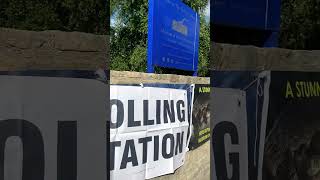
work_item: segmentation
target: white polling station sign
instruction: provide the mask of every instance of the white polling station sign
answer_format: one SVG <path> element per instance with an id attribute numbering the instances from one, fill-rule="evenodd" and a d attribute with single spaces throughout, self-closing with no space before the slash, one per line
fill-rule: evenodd
<path id="1" fill-rule="evenodd" d="M 248 154 L 247 125 L 246 96 L 245 91 L 235 89 L 223 88 L 212 88 L 212 92 L 213 116 L 212 126 L 211 169 L 213 179 L 222 180 L 229 179 L 248 180 Z"/>
<path id="2" fill-rule="evenodd" d="M 105 103 L 109 92 L 107 84 L 95 79 L 58 77 L 11 75 L 0 75 L 0 180 L 71 180 L 106 179 L 106 147 L 105 143 L 106 139 L 107 104 Z"/>
<path id="3" fill-rule="evenodd" d="M 149 179 L 155 177 L 171 173 L 184 164 L 185 156 L 187 149 L 188 138 L 187 136 L 189 127 L 188 118 L 189 111 L 188 106 L 187 90 L 183 89 L 179 89 L 155 87 L 127 86 L 115 85 L 111 85 L 110 104 L 111 110 L 110 135 L 110 161 L 111 179 L 116 180 L 128 179 L 137 180 Z"/>

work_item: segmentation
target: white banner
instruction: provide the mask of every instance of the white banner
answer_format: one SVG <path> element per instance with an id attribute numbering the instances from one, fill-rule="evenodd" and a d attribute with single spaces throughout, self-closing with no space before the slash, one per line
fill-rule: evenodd
<path id="1" fill-rule="evenodd" d="M 246 99 L 245 91 L 235 89 L 219 88 L 212 88 L 213 97 L 212 101 L 213 105 L 213 111 L 212 132 L 213 133 L 212 140 L 211 157 L 212 179 L 222 180 L 225 179 L 229 179 L 248 180 L 248 157 L 247 122 Z"/>
<path id="2" fill-rule="evenodd" d="M 110 127 L 111 138 L 110 136 L 111 179 L 116 180 L 132 179 L 133 180 L 143 180 L 171 173 L 184 164 L 188 139 L 187 135 L 189 126 L 188 119 L 188 105 L 187 90 L 166 88 L 131 86 L 124 86 L 112 85 L 110 98 L 111 102 L 111 120 Z"/>
<path id="3" fill-rule="evenodd" d="M 267 123 L 268 113 L 274 114 L 269 108 L 269 93 L 271 76 L 269 71 L 260 72 L 246 71 L 214 71 L 215 79 L 211 93 L 213 108 L 211 123 L 213 132 L 212 136 L 211 161 L 211 171 L 214 179 L 219 180 L 231 179 L 244 180 L 262 180 L 262 174 L 266 175 L 262 170 L 265 165 L 264 158 L 266 130 L 271 128 Z M 274 155 L 274 144 L 271 142 L 270 154 Z M 270 167 L 273 167 L 275 160 L 269 160 Z M 276 160 L 280 156 L 274 156 Z M 266 179 L 270 179 L 268 175 Z M 277 105 L 275 108 L 278 111 Z M 277 80 L 280 78 L 273 78 Z"/>
<path id="4" fill-rule="evenodd" d="M 94 79 L 29 76 L 16 76 L 0 75 L 0 180 L 71 180 L 106 179 L 106 145 L 104 144 L 106 137 L 106 122 L 107 120 L 106 103 L 108 92 L 108 85 Z"/>

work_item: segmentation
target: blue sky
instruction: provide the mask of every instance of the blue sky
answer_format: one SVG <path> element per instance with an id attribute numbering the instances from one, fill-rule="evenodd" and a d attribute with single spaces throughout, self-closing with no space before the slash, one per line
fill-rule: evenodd
<path id="1" fill-rule="evenodd" d="M 111 20 L 110 25 L 112 28 L 114 26 L 115 20 L 114 16 L 111 16 Z"/>
<path id="2" fill-rule="evenodd" d="M 210 18 L 210 0 L 209 0 L 207 6 L 205 10 L 206 18 L 207 22 L 209 22 Z"/>
<path id="3" fill-rule="evenodd" d="M 209 22 L 210 18 L 210 0 L 208 0 L 208 2 L 207 6 L 205 10 L 206 18 L 207 22 Z M 115 20 L 114 16 L 111 16 L 111 26 L 114 26 Z"/>

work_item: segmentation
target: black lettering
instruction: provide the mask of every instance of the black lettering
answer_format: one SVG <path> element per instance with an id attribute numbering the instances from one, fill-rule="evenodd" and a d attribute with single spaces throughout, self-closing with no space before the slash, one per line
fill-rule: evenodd
<path id="1" fill-rule="evenodd" d="M 179 154 L 178 153 L 178 149 L 179 149 L 179 153 L 182 153 L 183 147 L 183 142 L 184 134 L 183 130 L 181 135 L 181 133 L 177 133 L 177 140 L 176 144 L 175 155 Z"/>
<path id="2" fill-rule="evenodd" d="M 185 120 L 185 110 L 180 108 L 184 108 L 185 106 L 185 104 L 183 100 L 179 100 L 177 103 L 177 113 L 178 117 L 177 115 L 179 121 L 182 122 L 186 121 Z"/>
<path id="3" fill-rule="evenodd" d="M 135 148 L 134 140 L 127 140 L 126 142 L 124 151 L 121 163 L 120 169 L 125 169 L 127 167 L 127 163 L 131 161 L 133 166 L 138 166 L 138 162 Z M 129 157 L 129 149 L 131 153 L 131 157 Z"/>
<path id="4" fill-rule="evenodd" d="M 134 121 L 134 100 L 128 100 L 128 127 L 132 127 L 141 126 L 141 122 L 139 121 Z"/>
<path id="5" fill-rule="evenodd" d="M 58 156 L 57 165 L 57 178 L 60 180 L 76 180 L 77 178 L 77 122 L 75 121 L 58 121 L 58 141 L 57 158 Z"/>
<path id="6" fill-rule="evenodd" d="M 20 138 L 23 144 L 23 157 L 22 180 L 44 180 L 44 144 L 41 132 L 34 124 L 25 120 L 12 119 L 0 121 L 0 176 L 0 180 L 4 180 L 4 154 L 6 141 L 9 137 L 16 136 Z"/>
<path id="7" fill-rule="evenodd" d="M 148 113 L 148 103 L 149 105 L 148 100 L 144 100 L 143 103 L 143 113 L 144 125 L 152 125 L 154 124 L 154 120 L 149 120 Z"/>
<path id="8" fill-rule="evenodd" d="M 111 99 L 110 102 L 110 107 L 111 109 L 113 105 L 116 105 L 117 107 L 117 118 L 116 123 L 113 123 L 111 120 L 110 123 L 110 128 L 113 129 L 119 128 L 123 123 L 124 119 L 124 108 L 123 103 L 119 100 L 115 99 Z"/>
<path id="9" fill-rule="evenodd" d="M 175 121 L 174 103 L 174 101 L 172 100 L 170 100 L 170 104 L 169 106 L 169 102 L 168 100 L 164 100 L 164 123 L 168 123 L 168 115 L 172 123 L 176 122 Z"/>
<path id="10" fill-rule="evenodd" d="M 116 147 L 120 147 L 121 145 L 121 141 L 113 141 L 115 142 L 110 142 L 110 170 L 114 170 L 115 160 L 115 149 Z"/>
<path id="11" fill-rule="evenodd" d="M 174 136 L 171 134 L 167 134 L 163 137 L 162 146 L 162 154 L 165 159 L 169 159 L 169 158 L 173 157 L 174 149 L 173 150 L 174 146 Z M 170 150 L 168 154 L 167 152 L 167 141 L 170 140 Z"/>
<path id="12" fill-rule="evenodd" d="M 159 159 L 159 136 L 154 136 L 154 161 L 160 160 Z"/>
<path id="13" fill-rule="evenodd" d="M 212 146 L 215 159 L 217 180 L 238 180 L 240 179 L 240 174 L 239 153 L 230 153 L 229 156 L 229 160 L 231 165 L 232 163 L 233 170 L 232 177 L 229 179 L 227 173 L 226 161 L 225 156 L 225 149 L 224 136 L 228 133 L 231 137 L 231 143 L 234 144 L 239 144 L 239 139 L 237 131 L 237 128 L 233 123 L 229 122 L 222 122 L 218 124 L 217 124 L 213 130 L 212 142 Z"/>
<path id="14" fill-rule="evenodd" d="M 161 108 L 160 110 L 161 106 L 161 101 L 160 100 L 156 100 L 156 120 L 157 124 L 161 124 L 160 116 Z"/>
<path id="15" fill-rule="evenodd" d="M 140 144 L 141 142 L 143 146 L 143 163 L 144 165 L 147 161 L 147 148 L 148 142 L 152 141 L 152 137 L 148 136 L 150 137 L 141 138 L 138 140 Z"/>

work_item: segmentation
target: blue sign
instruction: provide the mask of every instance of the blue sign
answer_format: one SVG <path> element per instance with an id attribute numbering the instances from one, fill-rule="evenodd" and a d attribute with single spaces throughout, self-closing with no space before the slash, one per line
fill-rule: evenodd
<path id="1" fill-rule="evenodd" d="M 211 0 L 211 23 L 218 25 L 222 25 L 236 27 L 248 28 L 274 31 L 278 31 L 280 27 L 280 7 L 281 3 L 280 0 L 220 0 Z"/>
<path id="2" fill-rule="evenodd" d="M 198 62 L 199 34 L 200 30 L 200 19 L 198 14 L 188 6 L 179 0 L 149 0 L 149 9 L 148 32 L 148 73 L 154 73 L 154 66 L 177 69 L 188 71 L 193 71 L 196 76 Z"/>
<path id="3" fill-rule="evenodd" d="M 214 28 L 211 35 L 213 41 L 220 43 L 225 43 L 247 45 L 252 45 L 260 47 L 278 47 L 278 41 L 280 25 L 280 7 L 281 3 L 280 0 L 211 0 L 210 15 L 210 21 Z"/>

